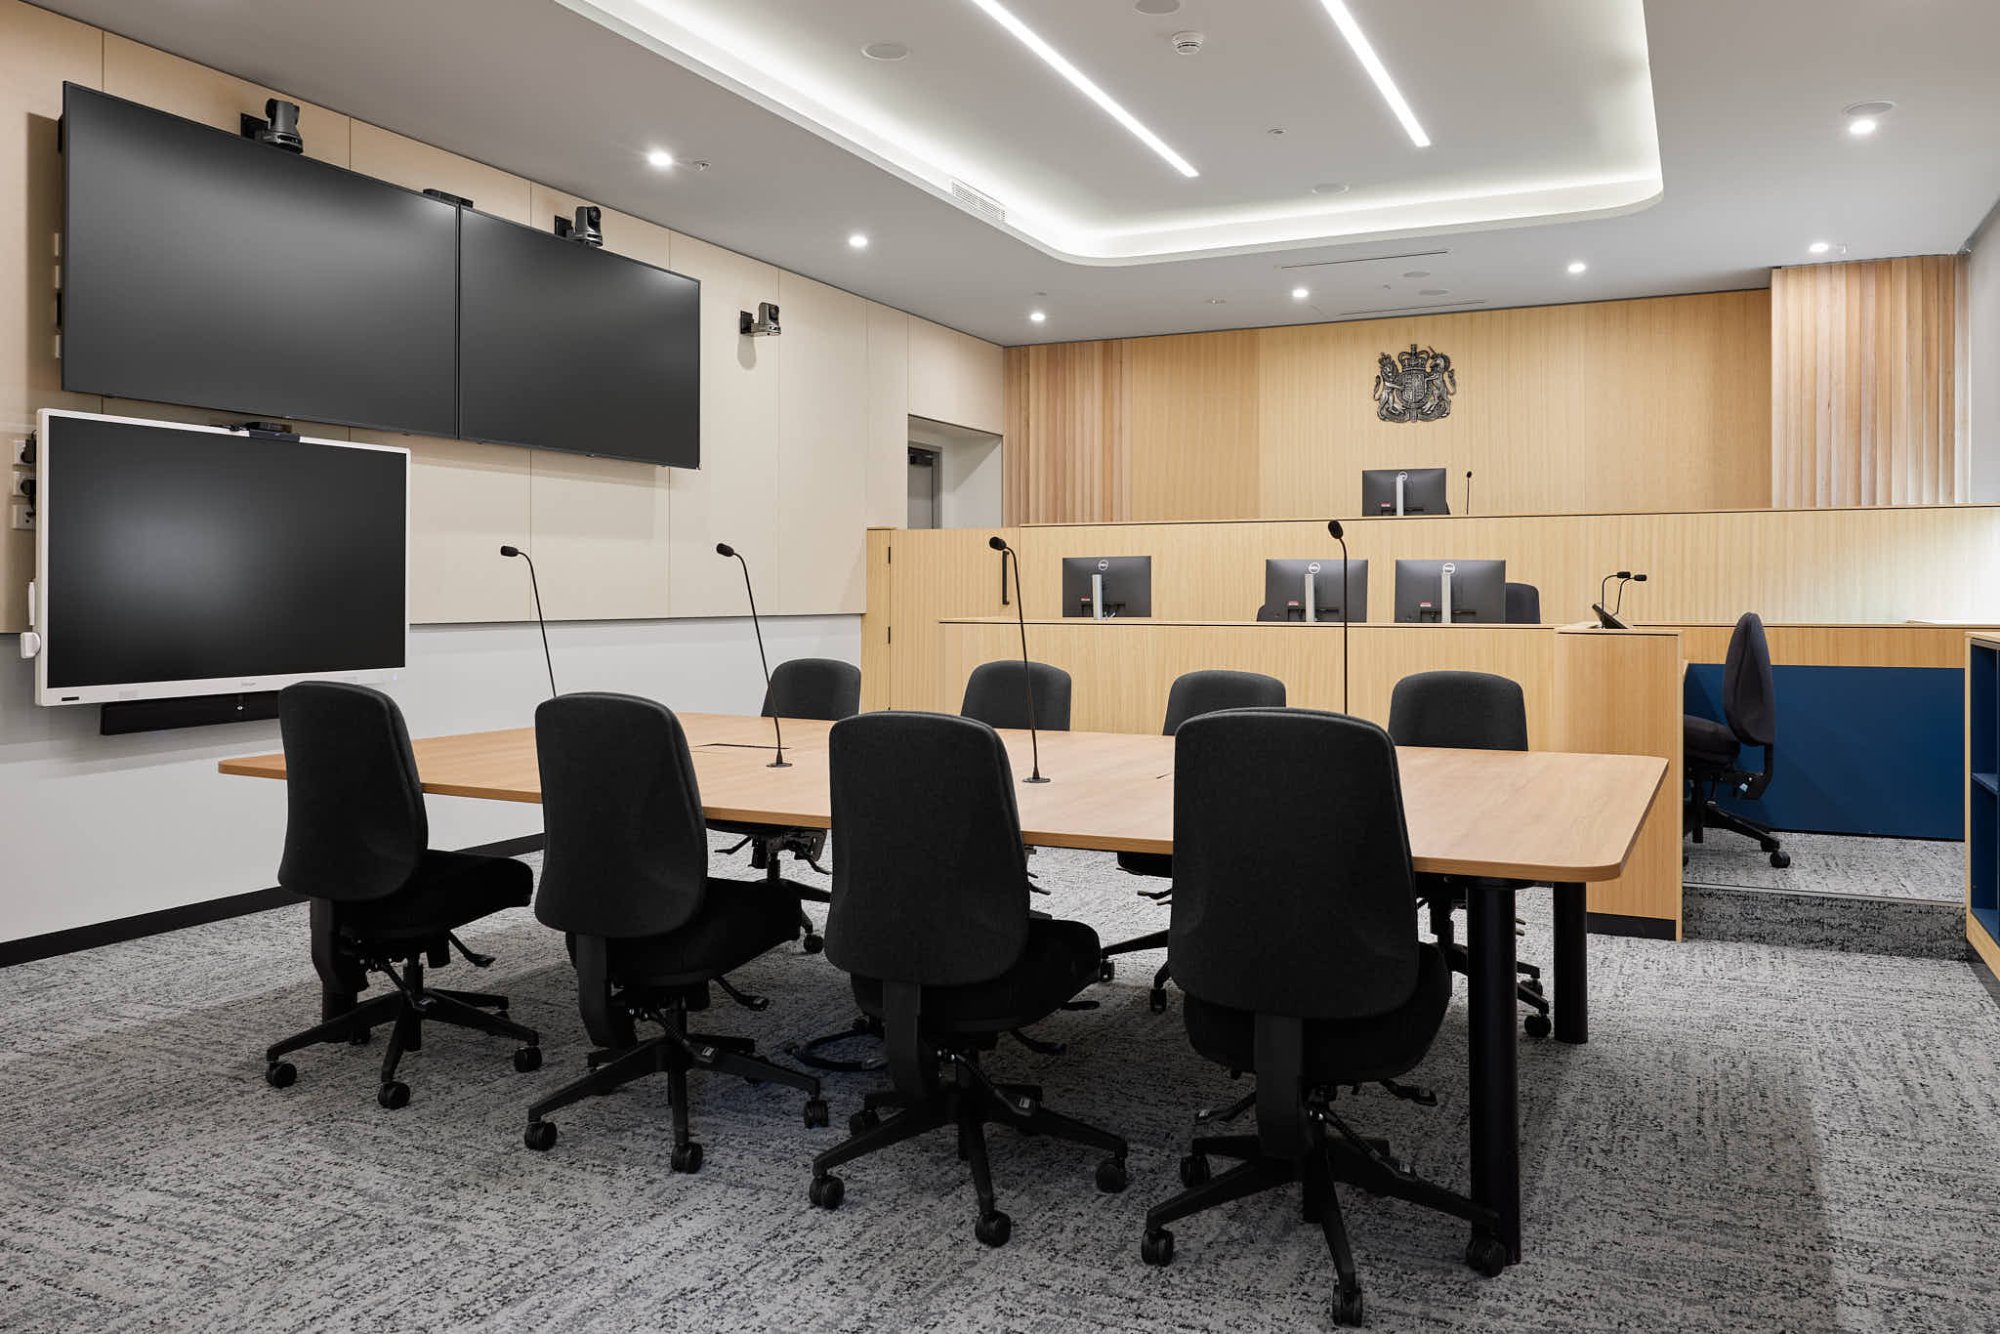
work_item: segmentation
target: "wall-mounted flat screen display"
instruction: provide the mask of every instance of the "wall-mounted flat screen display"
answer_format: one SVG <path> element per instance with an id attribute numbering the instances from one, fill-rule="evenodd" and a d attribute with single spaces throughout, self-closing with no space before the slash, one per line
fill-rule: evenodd
<path id="1" fill-rule="evenodd" d="M 631 459 L 693 469 L 700 461 L 700 283 L 694 279 L 472 210 L 463 211 L 461 226 L 461 434 L 467 438 Z"/>
<path id="2" fill-rule="evenodd" d="M 62 273 L 62 387 L 73 391 L 210 408 L 245 416 L 323 422 L 446 436 L 456 435 L 456 206 L 353 172 L 70 83 L 65 86 L 63 129 L 66 211 Z"/>
<path id="3" fill-rule="evenodd" d="M 409 454 L 403 449 L 324 440 L 264 438 L 223 429 L 46 410 L 39 414 L 35 627 L 44 640 L 37 662 L 37 702 L 54 705 L 273 690 L 306 678 L 372 679 L 406 666 Z"/>

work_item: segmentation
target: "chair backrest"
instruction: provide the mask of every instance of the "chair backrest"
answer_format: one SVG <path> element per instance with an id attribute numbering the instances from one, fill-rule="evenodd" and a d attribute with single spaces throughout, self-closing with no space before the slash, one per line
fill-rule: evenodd
<path id="1" fill-rule="evenodd" d="M 426 811 L 405 721 L 396 703 L 384 693 L 362 686 L 329 682 L 303 682 L 285 688 L 279 696 L 279 720 L 287 771 L 288 820 L 278 884 L 305 897 L 339 901 L 371 901 L 390 895 L 410 880 L 428 843 Z"/>
<path id="2" fill-rule="evenodd" d="M 1506 622 L 1510 624 L 1541 624 L 1541 613 L 1538 587 L 1528 583 L 1507 582 L 1505 586 Z"/>
<path id="3" fill-rule="evenodd" d="M 1192 671 L 1181 675 L 1171 685 L 1163 728 L 1163 735 L 1173 736 L 1183 722 L 1201 714 L 1228 709 L 1285 706 L 1286 685 L 1276 678 L 1257 673 L 1220 669 Z"/>
<path id="4" fill-rule="evenodd" d="M 537 919 L 554 929 L 585 936 L 631 938 L 663 934 L 684 925 L 701 909 L 706 889 L 709 848 L 691 754 L 679 720 L 657 701 L 613 693 L 577 693 L 546 700 L 535 712 L 546 846 L 535 906 Z"/>
<path id="5" fill-rule="evenodd" d="M 1764 625 L 1756 613 L 1744 613 L 1737 622 L 1726 653 L 1722 691 L 1725 717 L 1734 735 L 1745 745 L 1768 746 L 1775 741 L 1775 705 L 1772 671 Z"/>
<path id="6" fill-rule="evenodd" d="M 1005 748 L 991 727 L 965 717 L 902 711 L 867 714 L 836 723 L 829 738 L 831 809 L 837 841 L 825 938 L 827 958 L 848 974 L 925 986 L 963 985 L 997 978 L 1017 961 L 1027 941 L 1029 886 L 1011 769 Z"/>
<path id="7" fill-rule="evenodd" d="M 1267 602 L 1259 605 L 1255 615 L 1255 620 L 1259 622 L 1283 622 L 1289 619 L 1288 609 L 1282 605 Z"/>
<path id="8" fill-rule="evenodd" d="M 1350 716 L 1306 710 L 1252 709 L 1209 714 L 1189 721 L 1175 736 L 1174 883 L 1169 956 L 1175 981 L 1189 996 L 1241 1010 L 1302 1018 L 1357 1018 L 1386 1012 L 1409 1000 L 1420 967 L 1413 878 L 1394 748 L 1381 727 Z M 1303 840 L 1313 855 L 1299 855 Z"/>
<path id="9" fill-rule="evenodd" d="M 1392 693 L 1388 733 L 1396 745 L 1493 750 L 1527 750 L 1529 746 L 1525 701 L 1521 687 L 1511 679 L 1494 674 L 1462 671 L 1434 671 L 1409 675 L 1398 681 Z"/>
<path id="10" fill-rule="evenodd" d="M 1043 731 L 1067 731 L 1070 725 L 1071 703 L 1071 677 L 1066 671 L 1044 663 L 1006 660 L 980 664 L 969 676 L 960 715 L 995 728 L 1024 729 L 1029 725 L 1028 695 L 1032 686 L 1034 724 Z"/>
<path id="11" fill-rule="evenodd" d="M 762 715 L 834 721 L 860 713 L 861 671 L 855 665 L 839 660 L 823 658 L 804 658 L 781 662 L 773 672 L 762 707 Z"/>

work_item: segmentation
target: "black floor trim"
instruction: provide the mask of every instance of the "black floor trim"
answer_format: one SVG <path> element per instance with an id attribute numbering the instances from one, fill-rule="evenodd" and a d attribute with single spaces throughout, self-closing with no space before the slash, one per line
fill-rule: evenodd
<path id="1" fill-rule="evenodd" d="M 1671 941 L 1676 938 L 1675 924 L 1670 920 L 1617 914 L 1589 913 L 1587 917 L 1587 930 L 1595 934 Z"/>
<path id="2" fill-rule="evenodd" d="M 0 968 L 160 934 L 296 904 L 304 900 L 277 886 L 0 943 Z M 510 857 L 543 850 L 544 836 L 536 834 L 464 849 L 471 854 Z"/>

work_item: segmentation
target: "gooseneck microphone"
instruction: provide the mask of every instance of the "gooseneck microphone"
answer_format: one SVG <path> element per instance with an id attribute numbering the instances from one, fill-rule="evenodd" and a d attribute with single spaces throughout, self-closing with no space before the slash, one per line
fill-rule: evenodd
<path id="1" fill-rule="evenodd" d="M 771 678 L 761 633 L 761 626 L 755 602 L 751 578 L 746 559 L 727 543 L 718 543 L 715 549 L 719 556 L 736 559 L 742 566 L 751 616 L 767 691 L 767 700 L 770 695 Z M 776 758 L 766 767 L 777 768 L 792 767 L 784 758 L 781 728 L 778 716 L 774 710 L 771 717 L 776 745 Z"/>
<path id="2" fill-rule="evenodd" d="M 1005 583 L 1005 568 L 1011 555 L 1014 573 L 1014 599 L 1021 645 L 1024 687 L 1027 695 L 1029 728 L 1031 737 L 1032 774 L 1022 782 L 1035 784 L 1048 783 L 1049 779 L 1041 774 L 1039 767 L 1038 729 L 1025 630 L 1025 618 L 1021 595 L 1019 555 L 999 535 L 989 538 L 989 546 L 1002 554 L 1003 591 Z"/>
<path id="3" fill-rule="evenodd" d="M 1628 583 L 1647 582 L 1647 575 L 1643 573 L 1634 573 L 1621 578 L 1616 603 L 1613 609 L 1613 615 L 1617 617 L 1622 611 L 1622 602 L 1623 594 Z"/>
<path id="4" fill-rule="evenodd" d="M 1328 533 L 1340 544 L 1342 552 L 1342 597 L 1341 604 L 1343 713 L 1349 713 L 1349 640 L 1351 616 L 1349 601 L 1349 567 L 1348 552 L 1341 523 L 1337 519 L 1328 521 Z"/>
<path id="5" fill-rule="evenodd" d="M 499 554 L 506 558 L 520 557 L 526 561 L 530 572 L 532 590 L 538 625 L 543 645 L 552 699 L 559 694 L 554 677 L 546 630 L 546 623 L 539 595 L 538 581 L 532 557 L 524 550 L 512 545 L 503 544 L 499 548 Z"/>
<path id="6" fill-rule="evenodd" d="M 1464 505 L 1466 515 L 1470 516 L 1473 512 L 1470 501 L 1472 486 L 1473 471 L 1468 469 L 1465 474 L 1465 498 Z"/>
<path id="7" fill-rule="evenodd" d="M 1621 598 L 1624 581 L 1632 580 L 1634 576 L 1629 569 L 1608 574 L 1600 582 L 1600 600 L 1591 607 L 1598 617 L 1600 628 L 1621 630 L 1627 628 L 1614 611 L 1607 609 L 1607 604 L 1610 600 L 1606 589 L 1612 580 L 1620 580 Z"/>

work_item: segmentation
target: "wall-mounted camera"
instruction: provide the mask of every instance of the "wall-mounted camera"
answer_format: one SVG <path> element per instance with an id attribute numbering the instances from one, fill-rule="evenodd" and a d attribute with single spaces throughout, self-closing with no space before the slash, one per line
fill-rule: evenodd
<path id="1" fill-rule="evenodd" d="M 782 333 L 779 307 L 776 303 L 763 302 L 759 304 L 755 317 L 748 311 L 739 312 L 739 334 L 753 337 L 778 336 Z"/>
<path id="2" fill-rule="evenodd" d="M 574 220 L 559 216 L 555 218 L 553 230 L 556 236 L 592 247 L 602 247 L 601 207 L 592 205 L 584 205 L 576 210 Z"/>
<path id="3" fill-rule="evenodd" d="M 303 153 L 303 141 L 299 129 L 300 107 L 295 103 L 279 99 L 268 99 L 265 105 L 265 116 L 263 120 L 245 113 L 240 116 L 239 127 L 242 136 L 286 152 Z"/>

